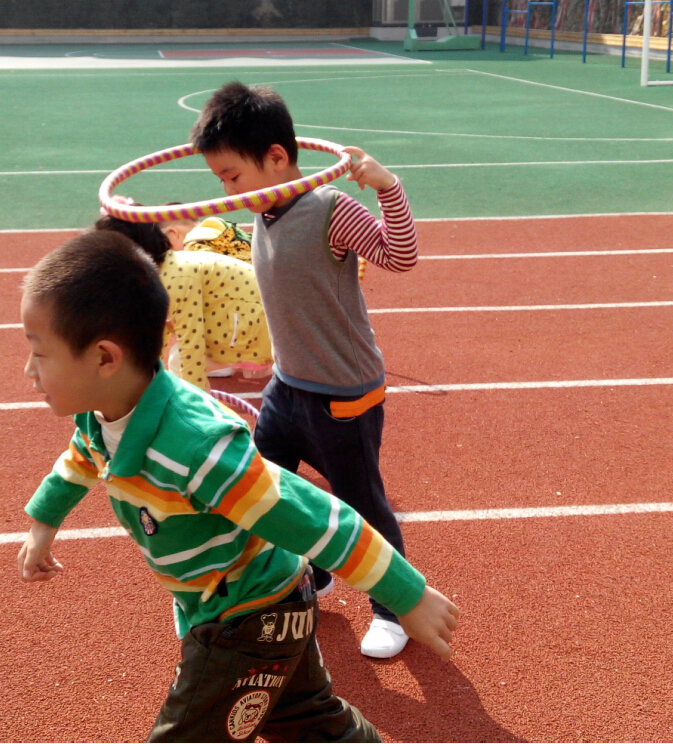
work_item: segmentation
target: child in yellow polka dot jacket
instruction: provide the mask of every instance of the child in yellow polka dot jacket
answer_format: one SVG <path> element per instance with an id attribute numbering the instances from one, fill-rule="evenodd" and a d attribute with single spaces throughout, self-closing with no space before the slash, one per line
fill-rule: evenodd
<path id="1" fill-rule="evenodd" d="M 263 377 L 271 374 L 272 354 L 266 319 L 252 265 L 234 258 L 205 251 L 174 251 L 164 230 L 158 224 L 129 223 L 104 214 L 95 225 L 95 230 L 111 230 L 125 234 L 150 255 L 158 266 L 162 282 L 170 297 L 169 321 L 164 338 L 164 353 L 173 346 L 171 369 L 184 379 L 205 390 L 209 390 L 208 376 L 225 376 L 238 369 L 247 377 Z"/>

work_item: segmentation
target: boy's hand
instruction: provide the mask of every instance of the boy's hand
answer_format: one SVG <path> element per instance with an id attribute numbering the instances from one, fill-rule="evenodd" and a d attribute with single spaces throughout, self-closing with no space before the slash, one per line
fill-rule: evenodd
<path id="1" fill-rule="evenodd" d="M 408 637 L 430 646 L 442 659 L 449 660 L 452 652 L 449 646 L 452 636 L 452 632 L 457 626 L 459 610 L 453 603 L 433 588 L 427 586 L 418 604 L 407 614 L 397 617 Z"/>
<path id="2" fill-rule="evenodd" d="M 381 191 L 391 187 L 395 182 L 395 176 L 389 171 L 361 149 L 357 147 L 344 147 L 344 151 L 351 154 L 358 159 L 357 162 L 353 161 L 351 167 L 350 172 L 347 176 L 347 180 L 356 181 L 363 191 L 366 185 L 378 191 Z"/>
<path id="3" fill-rule="evenodd" d="M 55 577 L 63 571 L 63 567 L 54 557 L 51 551 L 52 544 L 58 529 L 37 521 L 34 521 L 27 538 L 18 555 L 18 566 L 20 577 L 24 582 L 46 581 Z"/>

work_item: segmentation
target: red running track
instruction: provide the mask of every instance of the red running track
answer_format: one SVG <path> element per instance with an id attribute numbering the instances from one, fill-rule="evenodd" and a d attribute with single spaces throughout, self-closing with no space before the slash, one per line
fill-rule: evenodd
<path id="1" fill-rule="evenodd" d="M 321 604 L 320 643 L 338 692 L 362 708 L 389 741 L 661 741 L 673 739 L 670 662 L 673 646 L 665 618 L 673 617 L 671 513 L 403 523 L 409 556 L 432 584 L 456 600 L 463 612 L 450 665 L 413 643 L 395 660 L 379 662 L 361 657 L 357 647 L 369 621 L 365 597 L 342 585 Z M 550 389 L 472 390 L 388 394 L 382 466 L 393 507 L 402 512 L 671 502 L 671 385 Z M 5 741 L 137 741 L 145 738 L 170 681 L 179 648 L 173 633 L 168 596 L 153 581 L 132 543 L 125 538 L 57 542 L 67 575 L 42 587 L 22 585 L 14 569 L 18 544 L 0 545 L 4 562 L 0 736 Z M 670 377 L 672 307 L 657 308 L 372 314 L 372 320 L 389 369 L 389 386 L 407 385 Z M 412 273 L 398 277 L 370 269 L 364 281 L 370 309 L 670 301 L 673 253 L 623 256 L 422 260 Z M 538 220 L 420 223 L 422 255 L 438 255 L 667 248 L 673 217 L 626 216 Z M 0 410 L 4 534 L 27 528 L 21 507 L 68 440 L 71 425 L 42 409 Z M 37 399 L 20 375 L 26 348 L 20 330 L 1 330 L 5 373 L 0 381 L 0 403 Z M 64 234 L 0 234 L 0 267 L 25 267 L 65 238 Z M 97 488 L 69 518 L 66 528 L 113 526 L 114 522 L 106 497 Z M 19 274 L 0 275 L 0 323 L 18 323 Z"/>

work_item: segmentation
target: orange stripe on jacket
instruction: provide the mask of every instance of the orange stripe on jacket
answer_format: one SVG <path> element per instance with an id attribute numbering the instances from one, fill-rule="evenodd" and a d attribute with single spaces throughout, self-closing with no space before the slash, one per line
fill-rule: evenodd
<path id="1" fill-rule="evenodd" d="M 379 561 L 381 556 L 381 551 L 384 541 L 381 535 L 377 532 L 373 531 L 372 539 L 368 548 L 359 565 L 352 572 L 348 577 L 348 583 L 354 586 L 366 578 Z"/>
<path id="2" fill-rule="evenodd" d="M 220 504 L 212 512 L 219 513 L 237 523 L 247 511 L 259 501 L 273 484 L 272 480 L 266 469 L 261 455 L 256 452 L 250 465 L 241 479 L 228 492 Z"/>
<path id="3" fill-rule="evenodd" d="M 374 535 L 374 531 L 363 519 L 362 526 L 362 531 L 359 539 L 350 556 L 344 566 L 334 571 L 336 573 L 347 581 L 349 576 L 356 570 L 364 558 L 372 541 Z"/>
<path id="4" fill-rule="evenodd" d="M 234 615 L 246 612 L 252 612 L 276 603 L 281 599 L 286 596 L 296 587 L 303 575 L 303 571 L 300 571 L 296 577 L 282 589 L 274 594 L 235 606 L 225 611 L 218 616 L 221 622 Z"/>
<path id="5" fill-rule="evenodd" d="M 70 468 L 79 474 L 85 477 L 98 477 L 99 471 L 97 467 L 87 458 L 81 453 L 73 443 L 71 443 L 68 450 L 70 454 L 70 458 L 64 458 L 64 463 Z"/>

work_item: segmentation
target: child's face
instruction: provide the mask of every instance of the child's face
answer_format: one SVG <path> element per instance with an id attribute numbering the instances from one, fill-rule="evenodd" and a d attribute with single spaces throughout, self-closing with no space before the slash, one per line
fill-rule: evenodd
<path id="1" fill-rule="evenodd" d="M 98 356 L 94 344 L 79 357 L 75 358 L 66 342 L 53 332 L 51 325 L 51 312 L 49 307 L 24 295 L 21 308 L 21 315 L 25 333 L 31 348 L 30 354 L 24 370 L 27 377 L 33 381 L 34 390 L 45 394 L 45 401 L 57 416 L 65 416 L 95 410 L 98 397 Z"/>
<path id="2" fill-rule="evenodd" d="M 253 159 L 245 158 L 231 150 L 221 150 L 203 155 L 207 164 L 213 173 L 220 179 L 227 195 L 231 196 L 268 188 L 285 182 L 279 162 L 273 155 L 275 144 L 265 158 L 261 169 Z M 254 213 L 262 213 L 268 210 L 272 205 L 268 203 L 248 208 Z"/>

